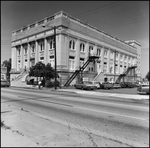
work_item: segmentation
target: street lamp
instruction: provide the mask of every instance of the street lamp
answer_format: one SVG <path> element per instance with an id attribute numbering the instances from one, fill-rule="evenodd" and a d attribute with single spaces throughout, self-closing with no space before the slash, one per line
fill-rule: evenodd
<path id="1" fill-rule="evenodd" d="M 56 59 L 57 61 L 56 56 L 56 26 L 54 26 L 52 27 L 54 30 L 54 48 L 55 62 L 55 91 L 57 88 L 57 83 L 56 85 L 57 77 L 57 64 Z M 51 27 L 52 26 L 46 26 L 44 23 L 42 26 L 43 28 L 47 27 Z"/>

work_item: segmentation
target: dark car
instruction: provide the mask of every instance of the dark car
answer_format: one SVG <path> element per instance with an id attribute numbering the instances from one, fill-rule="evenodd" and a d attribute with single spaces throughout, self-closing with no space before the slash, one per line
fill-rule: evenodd
<path id="1" fill-rule="evenodd" d="M 118 83 L 114 83 L 113 85 L 113 89 L 114 88 L 116 89 L 121 88 L 121 84 Z"/>
<path id="2" fill-rule="evenodd" d="M 7 80 L 2 79 L 1 82 L 1 87 L 9 87 L 10 86 L 10 82 Z"/>
<path id="3" fill-rule="evenodd" d="M 100 84 L 100 88 L 103 89 L 109 89 L 113 88 L 113 84 L 109 82 L 103 82 Z"/>

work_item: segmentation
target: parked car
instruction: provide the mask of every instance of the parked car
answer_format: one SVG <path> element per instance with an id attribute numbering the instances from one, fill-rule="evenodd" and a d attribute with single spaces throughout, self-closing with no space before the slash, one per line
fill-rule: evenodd
<path id="1" fill-rule="evenodd" d="M 128 88 L 133 88 L 137 86 L 133 83 L 131 82 L 126 82 L 126 84 Z"/>
<path id="2" fill-rule="evenodd" d="M 9 87 L 10 86 L 10 82 L 8 80 L 2 79 L 1 80 L 1 87 Z"/>
<path id="3" fill-rule="evenodd" d="M 117 88 L 115 89 L 121 88 L 121 84 L 119 83 L 113 83 L 113 88 Z"/>
<path id="4" fill-rule="evenodd" d="M 73 85 L 76 87 L 74 88 L 82 89 L 93 90 L 97 89 L 97 86 L 91 82 L 87 81 L 82 82 L 84 83 L 80 83 Z"/>
<path id="5" fill-rule="evenodd" d="M 109 89 L 113 88 L 113 84 L 109 82 L 103 82 L 100 84 L 100 88 L 103 89 Z"/>
<path id="6" fill-rule="evenodd" d="M 92 81 L 92 83 L 96 85 L 97 89 L 100 89 L 100 82 L 96 81 Z"/>
<path id="7" fill-rule="evenodd" d="M 143 93 L 149 94 L 149 85 L 140 85 L 137 89 L 138 92 Z"/>
<path id="8" fill-rule="evenodd" d="M 127 86 L 126 82 L 120 82 L 121 89 L 122 88 L 126 88 Z"/>

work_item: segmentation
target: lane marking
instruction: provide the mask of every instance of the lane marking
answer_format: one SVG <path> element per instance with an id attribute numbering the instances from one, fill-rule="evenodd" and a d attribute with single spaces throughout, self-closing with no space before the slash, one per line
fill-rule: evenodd
<path id="1" fill-rule="evenodd" d="M 91 111 L 104 113 L 108 114 L 112 114 L 113 115 L 126 117 L 135 119 L 142 120 L 149 122 L 149 121 L 150 120 L 141 118 L 130 116 L 124 115 L 113 113 L 103 111 L 97 110 L 86 108 L 74 106 L 75 108 L 84 109 L 82 110 L 87 110 Z"/>

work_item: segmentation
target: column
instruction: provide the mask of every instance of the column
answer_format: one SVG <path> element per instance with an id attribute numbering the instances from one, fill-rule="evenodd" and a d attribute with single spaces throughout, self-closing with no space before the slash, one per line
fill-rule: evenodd
<path id="1" fill-rule="evenodd" d="M 38 43 L 37 39 L 35 42 L 35 65 L 39 60 L 39 58 L 38 60 L 39 56 Z"/>
<path id="2" fill-rule="evenodd" d="M 80 40 L 78 38 L 75 45 L 75 52 L 76 50 L 75 57 L 75 69 L 78 69 L 80 65 Z"/>
<path id="3" fill-rule="evenodd" d="M 103 72 L 104 66 L 104 47 L 102 47 L 101 52 L 101 72 Z"/>
<path id="4" fill-rule="evenodd" d="M 110 49 L 108 49 L 107 64 L 107 73 L 110 73 Z"/>
<path id="5" fill-rule="evenodd" d="M 97 62 L 95 62 L 94 64 L 93 62 L 94 72 L 98 72 L 97 69 Z M 96 57 L 97 53 L 97 45 L 95 45 L 93 51 L 93 53 Z"/>
<path id="6" fill-rule="evenodd" d="M 12 47 L 11 49 L 11 53 L 12 63 L 11 61 L 12 65 L 12 68 L 10 69 L 17 69 L 17 54 L 16 47 Z"/>
<path id="7" fill-rule="evenodd" d="M 89 54 L 89 43 L 87 42 L 85 46 L 85 63 L 87 61 Z M 88 66 L 87 66 L 84 71 L 88 71 Z"/>
<path id="8" fill-rule="evenodd" d="M 118 54 L 118 74 L 120 74 L 120 51 Z"/>
<path id="9" fill-rule="evenodd" d="M 48 62 L 48 55 L 47 57 L 48 54 L 47 41 L 46 37 L 44 40 L 44 60 L 45 66 Z"/>
<path id="10" fill-rule="evenodd" d="M 27 49 L 28 53 L 27 62 L 27 68 L 30 68 L 30 60 L 31 48 L 29 43 L 27 43 Z"/>
<path id="11" fill-rule="evenodd" d="M 20 68 L 23 69 L 24 67 L 23 68 L 24 62 L 24 56 L 23 45 L 21 45 L 21 51 L 20 64 Z"/>
<path id="12" fill-rule="evenodd" d="M 125 60 L 125 55 L 123 53 L 122 61 L 123 59 L 122 64 L 122 72 L 120 73 L 124 73 L 124 68 L 125 62 L 124 58 Z"/>

